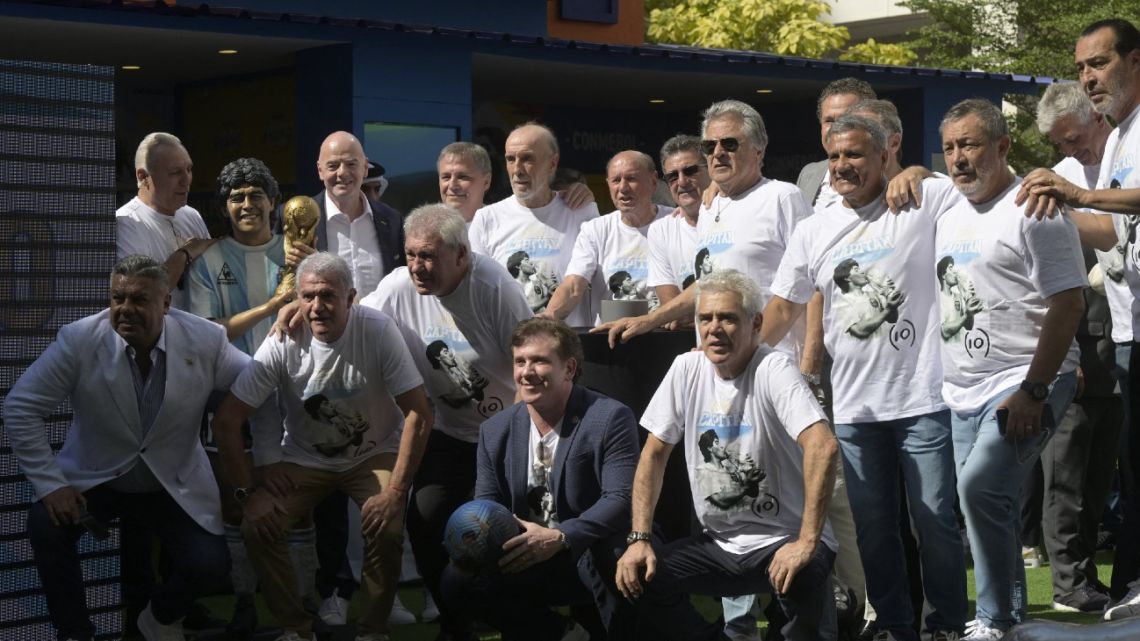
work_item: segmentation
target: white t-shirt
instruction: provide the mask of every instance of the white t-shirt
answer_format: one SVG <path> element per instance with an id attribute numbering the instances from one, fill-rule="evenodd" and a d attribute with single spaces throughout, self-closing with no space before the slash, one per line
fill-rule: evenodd
<path id="1" fill-rule="evenodd" d="M 330 471 L 346 471 L 375 454 L 398 452 L 404 417 L 395 401 L 396 397 L 423 383 L 393 319 L 375 310 L 352 305 L 345 333 L 336 342 L 326 343 L 314 338 L 306 327 L 300 339 L 270 340 L 263 342 L 250 363 L 232 386 L 231 391 L 242 402 L 258 408 L 276 389 L 285 411 L 283 449 L 283 460 L 306 467 Z"/>
<path id="2" fill-rule="evenodd" d="M 581 227 L 566 274 L 580 276 L 590 283 L 591 308 L 597 317 L 593 324 L 600 322 L 601 300 L 647 300 L 651 311 L 656 308 L 658 302 L 655 291 L 648 285 L 649 267 L 649 249 L 647 234 L 652 223 L 668 215 L 672 208 L 657 207 L 653 221 L 640 227 L 632 227 L 622 221 L 621 212 L 616 210 L 598 218 L 586 222 Z"/>
<path id="3" fill-rule="evenodd" d="M 1108 253 L 1123 257 L 1123 266 L 1115 264 L 1105 264 L 1105 284 L 1113 325 L 1112 340 L 1117 343 L 1125 343 L 1140 339 L 1140 307 L 1136 302 L 1140 292 L 1140 248 L 1136 244 L 1137 227 L 1140 223 L 1140 215 L 1115 215 L 1114 219 L 1119 245 Z M 1140 107 L 1136 107 L 1109 135 L 1102 160 L 1097 185 L 1097 189 L 1118 188 L 1132 189 L 1140 187 L 1140 171 L 1136 171 L 1140 148 L 1140 127 L 1135 126 Z"/>
<path id="4" fill-rule="evenodd" d="M 803 481 L 803 453 L 796 440 L 802 431 L 826 417 L 799 373 L 799 369 L 787 355 L 762 346 L 757 349 L 744 372 L 732 381 L 719 378 L 712 363 L 700 351 L 678 355 L 644 413 L 640 424 L 665 443 L 683 443 L 696 514 L 703 527 L 722 549 L 735 554 L 747 553 L 798 535 L 801 526 L 805 496 Z M 826 523 L 821 538 L 830 549 L 837 549 L 830 525 Z"/>
<path id="5" fill-rule="evenodd" d="M 702 206 L 698 220 L 698 247 L 694 265 L 699 279 L 704 272 L 715 269 L 732 268 L 750 276 L 760 289 L 762 308 L 770 298 L 770 287 L 795 226 L 813 213 L 799 189 L 790 183 L 763 178 L 755 186 L 735 197 L 717 196 L 708 209 Z M 789 354 L 798 355 L 805 336 L 805 323 L 801 319 L 776 347 Z"/>
<path id="6" fill-rule="evenodd" d="M 816 207 L 816 214 L 801 223 L 794 232 L 772 287 L 772 293 L 797 304 L 806 304 L 817 289 L 823 293 L 825 344 L 834 361 L 832 373 L 835 422 L 844 423 L 884 421 L 921 415 L 943 410 L 940 327 L 935 285 L 934 250 L 936 223 L 940 216 L 963 197 L 948 179 L 929 179 L 922 182 L 922 207 L 891 215 L 882 197 L 858 211 L 844 206 L 842 199 L 833 199 Z"/>
<path id="7" fill-rule="evenodd" d="M 513 196 L 479 209 L 468 228 L 471 250 L 489 256 L 496 262 L 514 272 L 512 276 L 522 289 L 534 314 L 544 311 L 552 295 L 566 272 L 580 227 L 584 222 L 599 217 L 596 203 L 589 203 L 575 210 L 570 209 L 560 195 L 556 193 L 552 201 L 543 207 L 531 209 L 524 206 Z M 565 321 L 572 327 L 583 327 L 591 324 L 594 315 L 585 297 Z M 517 267 L 524 258 L 528 259 L 534 269 Z"/>
<path id="8" fill-rule="evenodd" d="M 360 304 L 384 311 L 396 320 L 427 388 L 435 415 L 434 428 L 462 441 L 477 442 L 480 424 L 514 402 L 515 392 L 510 336 L 519 322 L 532 316 L 529 306 L 505 269 L 484 255 L 472 253 L 469 272 L 452 293 L 441 297 L 417 294 L 406 267 L 397 268 L 382 280 L 376 291 L 362 300 Z"/>
<path id="9" fill-rule="evenodd" d="M 550 478 L 557 449 L 561 441 L 560 433 L 562 425 L 561 419 L 545 436 L 540 436 L 537 428 L 532 419 L 529 431 L 527 478 L 527 504 L 529 511 L 530 520 L 545 527 L 554 527 L 559 523 L 554 496 L 550 490 Z"/>
<path id="10" fill-rule="evenodd" d="M 363 214 L 353 220 L 340 210 L 326 192 L 325 197 L 327 251 L 344 259 L 350 268 L 358 299 L 373 292 L 383 276 L 383 265 L 381 251 L 371 208 L 367 200 L 361 191 L 364 210 Z"/>
<path id="11" fill-rule="evenodd" d="M 997 393 L 1023 381 L 1034 354 L 1048 307 L 1046 299 L 1056 293 L 1088 285 L 1077 230 L 1070 218 L 1060 216 L 1038 222 L 1024 216 L 1022 207 L 1013 203 L 1021 180 L 1017 177 L 1006 191 L 987 203 L 975 205 L 964 198 L 941 218 L 938 224 L 935 257 L 939 291 L 944 378 L 943 397 L 951 409 L 964 413 L 976 411 Z M 1073 339 L 1059 373 L 1074 371 L 1079 362 L 1079 348 Z"/>
<path id="12" fill-rule="evenodd" d="M 695 277 L 694 261 L 698 238 L 696 225 L 691 225 L 684 216 L 667 215 L 658 219 L 651 224 L 648 232 L 649 254 L 649 273 L 647 283 L 649 287 L 672 285 L 683 290 Z"/>
<path id="13" fill-rule="evenodd" d="M 199 213 L 193 207 L 183 206 L 172 216 L 161 214 L 136 197 L 116 210 L 117 260 L 135 254 L 147 255 L 160 263 L 165 263 L 172 253 L 193 238 L 210 238 L 209 232 Z M 190 309 L 185 277 L 172 292 L 172 307 L 185 311 Z"/>
<path id="14" fill-rule="evenodd" d="M 1131 309 L 1133 299 L 1132 294 L 1124 280 L 1124 250 L 1118 241 L 1116 248 L 1108 251 L 1094 250 L 1104 275 L 1105 296 L 1110 289 L 1117 289 L 1116 295 L 1121 302 L 1127 301 L 1127 305 L 1122 305 L 1122 309 Z M 1053 171 L 1070 182 L 1084 189 L 1096 189 L 1101 165 L 1083 165 L 1073 157 L 1066 157 L 1053 167 Z M 1132 322 L 1130 317 L 1125 317 L 1126 324 L 1125 331 L 1116 332 L 1114 321 L 1111 339 L 1115 342 L 1128 342 L 1133 340 L 1129 328 Z M 1113 216 L 1111 214 L 1094 210 L 1082 210 L 1089 213 L 1107 216 Z"/>

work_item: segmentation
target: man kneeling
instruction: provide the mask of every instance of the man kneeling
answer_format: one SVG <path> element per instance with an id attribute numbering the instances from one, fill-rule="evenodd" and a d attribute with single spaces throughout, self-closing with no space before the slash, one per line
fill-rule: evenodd
<path id="1" fill-rule="evenodd" d="M 781 631 L 788 641 L 834 638 L 836 621 L 829 577 L 836 544 L 824 517 L 834 481 L 838 447 L 822 412 L 792 360 L 759 342 L 761 298 L 755 283 L 736 270 L 722 270 L 700 279 L 696 318 L 702 350 L 681 355 L 673 363 L 641 421 L 649 433 L 635 476 L 632 507 L 633 530 L 628 537 L 628 548 L 619 561 L 616 580 L 619 590 L 630 600 L 646 596 L 640 633 L 642 638 L 671 639 L 719 638 L 718 626 L 708 626 L 687 603 L 689 592 L 724 597 L 772 591 L 789 620 Z M 683 440 L 696 513 L 704 530 L 701 534 L 655 547 L 649 538 L 652 519 L 669 453 Z"/>

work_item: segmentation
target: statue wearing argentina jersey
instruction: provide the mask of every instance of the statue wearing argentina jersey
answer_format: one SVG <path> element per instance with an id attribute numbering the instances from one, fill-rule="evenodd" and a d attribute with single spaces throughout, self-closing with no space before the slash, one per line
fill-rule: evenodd
<path id="1" fill-rule="evenodd" d="M 772 298 L 764 312 L 761 339 L 774 345 L 817 290 L 823 293 L 824 342 L 833 359 L 832 380 L 836 437 L 840 443 L 845 477 L 865 573 L 868 599 L 877 613 L 875 628 L 899 640 L 916 640 L 907 576 L 897 570 L 906 564 L 898 528 L 900 495 L 898 479 L 903 477 L 911 513 L 926 515 L 914 523 L 920 549 L 924 590 L 930 609 L 920 627 L 930 635 L 962 633 L 966 615 L 965 567 L 954 508 L 955 495 L 950 417 L 941 397 L 940 342 L 933 255 L 937 219 L 962 198 L 947 179 L 929 179 L 921 182 L 921 205 L 899 215 L 890 214 L 884 197 L 891 147 L 878 119 L 846 114 L 834 121 L 826 137 L 832 185 L 840 198 L 819 201 L 816 213 L 796 227 L 772 285 Z"/>
<path id="2" fill-rule="evenodd" d="M 231 234 L 212 245 L 192 267 L 190 274 L 190 312 L 225 326 L 229 340 L 245 353 L 252 355 L 265 338 L 279 308 L 292 298 L 293 292 L 274 295 L 284 263 L 283 238 L 272 233 L 270 218 L 280 195 L 277 183 L 264 163 L 254 158 L 242 158 L 225 165 L 219 177 L 219 196 L 227 211 Z"/>

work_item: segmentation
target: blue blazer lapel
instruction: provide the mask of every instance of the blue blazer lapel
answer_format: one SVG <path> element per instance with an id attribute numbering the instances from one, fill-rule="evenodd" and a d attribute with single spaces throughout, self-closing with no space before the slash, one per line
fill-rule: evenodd
<path id="1" fill-rule="evenodd" d="M 550 491 L 556 502 L 556 506 L 561 506 L 564 502 L 559 491 L 564 477 L 564 463 L 570 451 L 579 432 L 579 426 L 585 411 L 585 389 L 575 385 L 568 400 L 562 423 L 560 438 L 551 472 Z"/>
<path id="2" fill-rule="evenodd" d="M 124 345 L 120 343 L 114 329 L 109 327 L 99 348 L 103 353 L 99 360 L 110 364 L 102 372 L 111 397 L 123 419 L 124 425 L 137 435 L 141 434 L 140 419 L 129 359 Z"/>
<path id="3" fill-rule="evenodd" d="M 511 421 L 509 441 L 509 471 L 508 481 L 510 488 L 512 507 L 512 511 L 522 518 L 528 518 L 529 510 L 527 503 L 529 445 L 530 431 L 530 420 L 525 404 L 520 404 Z"/>

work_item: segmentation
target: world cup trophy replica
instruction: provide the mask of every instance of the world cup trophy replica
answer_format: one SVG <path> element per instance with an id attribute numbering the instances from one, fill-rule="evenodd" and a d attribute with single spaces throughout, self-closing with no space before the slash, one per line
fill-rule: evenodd
<path id="1" fill-rule="evenodd" d="M 294 244 L 303 244 L 313 248 L 316 234 L 316 228 L 320 215 L 319 206 L 313 198 L 301 195 L 294 197 L 287 201 L 283 210 L 284 252 L 287 256 Z M 296 266 L 286 266 L 282 273 L 282 277 L 275 293 L 279 295 L 287 292 L 293 292 L 296 288 Z"/>

